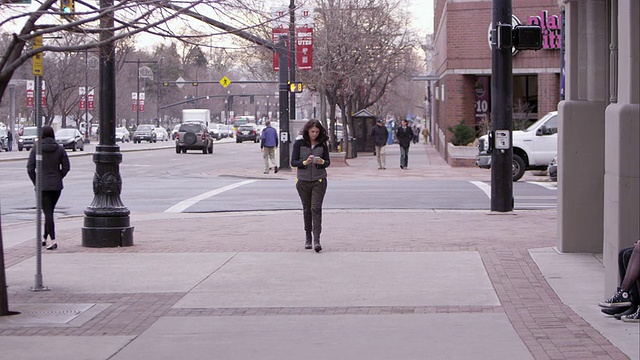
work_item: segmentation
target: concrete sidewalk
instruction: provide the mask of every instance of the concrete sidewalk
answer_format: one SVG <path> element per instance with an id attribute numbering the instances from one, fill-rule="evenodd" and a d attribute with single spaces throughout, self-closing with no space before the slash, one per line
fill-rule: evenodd
<path id="1" fill-rule="evenodd" d="M 304 249 L 301 211 L 185 214 L 131 214 L 135 246 L 123 248 L 93 249 L 80 247 L 82 217 L 56 219 L 60 249 L 43 253 L 43 283 L 52 290 L 33 292 L 36 242 L 32 224 L 17 224 L 3 228 L 10 308 L 22 314 L 0 318 L 0 357 L 10 359 L 512 359 L 640 359 L 640 324 L 624 323 L 601 315 L 597 303 L 605 297 L 601 257 L 588 254 L 559 254 L 555 249 L 556 212 L 552 210 L 491 214 L 481 211 L 325 210 L 323 224 L 323 251 L 319 254 Z M 374 157 L 365 153 L 347 161 L 348 165 L 328 168 L 332 179 L 378 176 L 391 179 L 399 177 L 463 179 L 489 181 L 489 171 L 473 168 L 449 168 L 431 146 L 412 145 L 408 170 L 400 170 L 398 145 L 388 147 L 387 170 L 378 170 Z M 216 174 L 243 177 L 262 176 L 257 169 Z M 294 176 L 284 170 L 276 176 Z"/>

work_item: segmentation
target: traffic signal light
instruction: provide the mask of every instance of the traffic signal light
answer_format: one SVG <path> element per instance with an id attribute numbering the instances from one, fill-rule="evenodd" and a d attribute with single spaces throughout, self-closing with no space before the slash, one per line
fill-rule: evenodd
<path id="1" fill-rule="evenodd" d="M 303 84 L 300 82 L 290 82 L 289 85 L 289 91 L 292 93 L 301 93 L 303 90 Z"/>
<path id="2" fill-rule="evenodd" d="M 75 9 L 75 0 L 60 0 L 60 9 L 62 13 L 61 17 L 67 19 L 71 19 L 74 17 Z"/>

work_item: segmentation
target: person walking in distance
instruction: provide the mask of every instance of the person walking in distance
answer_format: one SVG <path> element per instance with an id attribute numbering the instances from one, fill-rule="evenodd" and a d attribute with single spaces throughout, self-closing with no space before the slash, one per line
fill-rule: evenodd
<path id="1" fill-rule="evenodd" d="M 68 156 L 65 150 L 56 142 L 54 132 L 52 126 L 42 126 L 40 139 L 31 150 L 27 165 L 27 172 L 33 184 L 36 185 L 36 176 L 40 176 L 41 180 L 40 185 L 40 194 L 36 194 L 41 197 L 42 208 L 45 218 L 44 231 L 42 245 L 48 250 L 54 250 L 57 248 L 54 219 L 54 210 L 63 188 L 63 179 L 70 170 L 70 164 Z M 42 153 L 42 160 L 41 173 L 36 175 L 36 147 L 41 145 Z M 51 238 L 51 244 L 47 247 L 47 237 Z"/>
<path id="2" fill-rule="evenodd" d="M 382 120 L 378 119 L 375 125 L 372 130 L 371 135 L 374 141 L 375 151 L 377 161 L 379 166 L 378 169 L 386 169 L 386 159 L 385 148 L 389 134 L 388 130 L 384 125 Z"/>
<path id="3" fill-rule="evenodd" d="M 272 164 L 273 162 L 274 173 L 278 173 L 278 167 L 276 163 L 275 156 L 275 150 L 278 146 L 278 133 L 271 125 L 270 119 L 265 122 L 266 127 L 263 130 L 261 134 L 261 150 L 263 151 L 263 155 L 265 167 L 264 174 L 268 174 L 270 170 L 270 160 Z"/>
<path id="4" fill-rule="evenodd" d="M 401 169 L 407 169 L 408 165 L 408 158 L 409 148 L 414 136 L 412 129 L 408 125 L 407 120 L 403 119 L 401 123 L 401 127 L 398 128 L 396 132 L 396 137 L 398 140 L 401 152 L 400 161 L 400 165 Z"/>
<path id="5" fill-rule="evenodd" d="M 8 151 L 12 151 L 13 136 L 12 131 L 10 128 L 7 133 L 8 149 Z"/>
<path id="6" fill-rule="evenodd" d="M 327 132 L 319 120 L 311 119 L 303 126 L 302 133 L 303 137 L 294 143 L 291 158 L 291 166 L 297 168 L 296 183 L 296 188 L 301 200 L 303 208 L 304 229 L 306 234 L 305 249 L 312 249 L 312 239 L 315 252 L 321 252 L 320 236 L 322 228 L 322 206 L 327 187 L 327 173 L 326 168 L 330 165 L 329 148 L 327 144 L 328 138 Z"/>

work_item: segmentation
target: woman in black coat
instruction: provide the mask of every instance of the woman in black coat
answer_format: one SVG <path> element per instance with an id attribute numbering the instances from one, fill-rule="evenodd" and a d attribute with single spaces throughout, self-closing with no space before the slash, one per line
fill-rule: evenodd
<path id="1" fill-rule="evenodd" d="M 63 179 L 70 170 L 70 163 L 66 151 L 56 142 L 54 132 L 52 126 L 42 126 L 40 139 L 35 146 L 41 146 L 42 152 L 42 159 L 40 188 L 42 209 L 45 216 L 44 235 L 43 234 L 42 246 L 46 246 L 46 250 L 53 250 L 57 248 L 54 219 L 54 210 L 63 188 Z M 27 165 L 27 172 L 33 184 L 36 185 L 36 147 L 31 149 Z M 50 237 L 52 243 L 47 246 L 47 237 Z"/>

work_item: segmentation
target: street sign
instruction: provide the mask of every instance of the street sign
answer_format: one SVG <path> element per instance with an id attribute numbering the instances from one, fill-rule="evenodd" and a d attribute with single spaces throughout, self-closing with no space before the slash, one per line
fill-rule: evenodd
<path id="1" fill-rule="evenodd" d="M 32 56 L 32 74 L 36 76 L 42 76 L 43 74 L 43 63 L 42 59 L 43 53 L 41 52 Z M 41 35 L 37 36 L 33 39 L 33 49 L 36 49 L 42 47 L 42 36 Z"/>
<path id="2" fill-rule="evenodd" d="M 177 80 L 176 78 L 176 85 L 180 88 L 182 88 L 186 83 L 185 79 L 181 77 L 180 76 Z"/>
<path id="3" fill-rule="evenodd" d="M 226 76 L 224 76 L 220 79 L 219 83 L 225 88 L 231 84 L 231 80 Z"/>
<path id="4" fill-rule="evenodd" d="M 509 130 L 496 130 L 495 133 L 495 148 L 498 149 L 509 149 L 510 147 L 510 140 L 509 136 L 510 132 Z"/>

